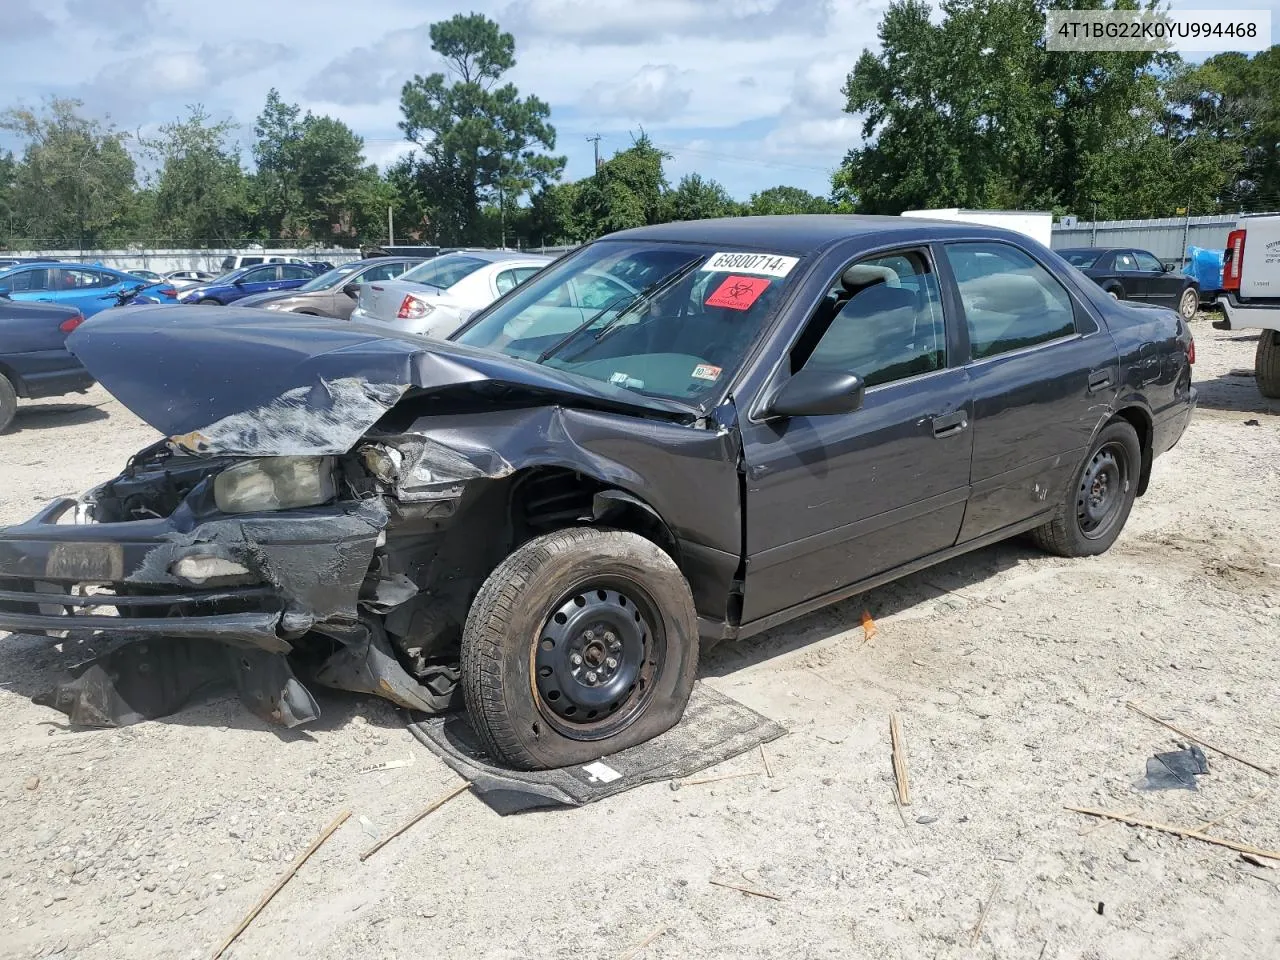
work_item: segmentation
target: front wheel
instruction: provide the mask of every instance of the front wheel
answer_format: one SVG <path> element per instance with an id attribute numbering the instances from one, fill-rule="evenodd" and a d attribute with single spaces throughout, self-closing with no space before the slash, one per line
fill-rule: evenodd
<path id="1" fill-rule="evenodd" d="M 1179 312 L 1185 320 L 1189 321 L 1195 318 L 1199 309 L 1199 293 L 1193 288 L 1188 288 L 1182 293 L 1179 304 Z"/>
<path id="2" fill-rule="evenodd" d="M 676 725 L 687 705 L 696 676 L 698 641 L 696 616 L 688 584 L 671 557 L 649 540 L 629 532 L 579 526 L 539 537 L 517 548 L 486 580 L 472 606 L 462 637 L 462 682 L 469 719 L 490 755 L 519 769 L 547 769 L 585 763 L 651 739 Z"/>
<path id="3" fill-rule="evenodd" d="M 214 298 L 203 298 L 198 301 L 198 305 L 213 306 L 221 306 L 222 304 Z"/>
<path id="4" fill-rule="evenodd" d="M 1094 556 L 1106 552 L 1113 544 L 1124 527 L 1135 500 L 1142 461 L 1140 444 L 1134 428 L 1126 421 L 1116 421 L 1109 424 L 1100 432 L 1083 464 L 1074 474 L 1057 518 L 1032 532 L 1033 538 L 1042 549 L 1066 557 Z"/>

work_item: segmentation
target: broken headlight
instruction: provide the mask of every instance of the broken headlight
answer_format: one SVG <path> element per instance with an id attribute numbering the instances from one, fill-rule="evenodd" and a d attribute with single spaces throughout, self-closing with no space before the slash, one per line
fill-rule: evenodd
<path id="1" fill-rule="evenodd" d="M 334 466 L 332 457 L 304 456 L 280 456 L 253 460 L 231 467 L 216 476 L 214 483 L 214 497 L 218 509 L 227 513 L 244 513 L 297 508 L 325 503 L 335 496 Z"/>

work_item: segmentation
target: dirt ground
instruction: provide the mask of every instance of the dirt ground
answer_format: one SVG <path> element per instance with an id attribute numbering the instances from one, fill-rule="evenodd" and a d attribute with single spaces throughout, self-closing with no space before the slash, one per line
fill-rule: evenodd
<path id="1" fill-rule="evenodd" d="M 292 860 L 341 809 L 353 814 L 229 950 L 229 957 L 390 958 L 650 957 L 1083 958 L 1142 960 L 1280 956 L 1280 861 L 1261 869 L 1220 846 L 1084 818 L 1063 805 L 1104 808 L 1189 827 L 1216 818 L 1280 782 L 1213 752 L 1199 791 L 1137 792 L 1133 787 L 1152 753 L 1175 748 L 1177 736 L 1125 708 L 1128 700 L 1264 766 L 1280 767 L 1280 496 L 1280 404 L 1262 400 L 1249 376 L 1256 338 L 1214 331 L 1205 318 L 1196 323 L 1200 409 L 1182 443 L 1161 461 L 1119 544 L 1101 559 L 1063 562 L 1015 541 L 951 562 L 705 658 L 703 680 L 785 725 L 792 732 L 768 748 L 774 773 L 673 790 L 662 782 L 580 809 L 501 818 L 469 794 L 457 798 L 363 864 L 357 854 L 458 779 L 405 732 L 396 710 L 377 700 L 317 690 L 324 717 L 306 732 L 278 732 L 227 699 L 127 729 L 71 733 L 55 711 L 31 703 L 66 664 L 50 640 L 10 635 L 0 643 L 0 957 L 207 958 Z M 98 389 L 84 398 L 25 404 L 15 429 L 0 438 L 0 523 L 23 520 L 54 494 L 80 491 L 115 473 L 152 432 Z M 1274 792 L 1210 830 L 1220 837 L 1280 849 L 1280 797 Z M 900 711 L 908 749 L 912 803 L 899 814 L 892 797 L 887 716 Z M 751 753 L 707 773 L 760 771 L 760 757 Z M 714 886 L 711 879 L 772 893 L 776 901 Z M 870 643 L 858 621 L 865 606 L 880 628 Z M 375 773 L 362 768 L 407 757 L 413 764 Z"/>

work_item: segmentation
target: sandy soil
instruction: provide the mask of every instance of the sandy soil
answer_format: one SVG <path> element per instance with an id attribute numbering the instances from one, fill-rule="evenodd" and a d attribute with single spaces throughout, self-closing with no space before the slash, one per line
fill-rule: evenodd
<path id="1" fill-rule="evenodd" d="M 299 851 L 344 807 L 353 815 L 234 945 L 229 956 L 334 958 L 617 957 L 664 927 L 638 957 L 1097 958 L 1257 958 L 1280 955 L 1280 869 L 1259 869 L 1222 847 L 1118 825 L 1101 826 L 1063 805 L 1106 808 L 1187 826 L 1216 818 L 1274 784 L 1268 776 L 1215 754 L 1198 793 L 1134 791 L 1150 754 L 1175 747 L 1176 736 L 1125 708 L 1130 700 L 1264 765 L 1280 767 L 1280 549 L 1280 405 L 1261 400 L 1250 378 L 1254 339 L 1215 331 L 1197 322 L 1201 408 L 1182 444 L 1157 464 L 1153 483 L 1112 553 L 1094 560 L 1066 562 L 1011 542 L 941 566 L 706 658 L 703 680 L 783 723 L 792 733 L 769 748 L 773 772 L 677 791 L 653 784 L 578 811 L 499 818 L 472 796 L 461 796 L 362 865 L 358 852 L 457 780 L 404 730 L 395 711 L 380 701 L 320 691 L 324 719 L 306 733 L 271 730 L 229 699 L 123 730 L 72 732 L 28 697 L 49 687 L 64 661 L 47 639 L 6 637 L 0 654 L 0 957 L 131 958 L 208 957 Z M 22 520 L 55 493 L 79 491 L 112 474 L 152 433 L 99 389 L 82 399 L 25 405 L 15 429 L 0 438 L 0 523 Z M 1280 797 L 1270 796 L 1212 829 L 1220 836 L 1280 849 Z M 908 746 L 912 802 L 901 818 L 892 798 L 887 717 L 900 710 Z M 709 884 L 714 879 L 767 891 L 781 899 L 756 898 Z M 711 772 L 759 770 L 759 757 L 748 754 Z M 880 630 L 869 644 L 858 621 L 865 606 Z M 363 767 L 403 757 L 413 765 L 368 774 Z"/>

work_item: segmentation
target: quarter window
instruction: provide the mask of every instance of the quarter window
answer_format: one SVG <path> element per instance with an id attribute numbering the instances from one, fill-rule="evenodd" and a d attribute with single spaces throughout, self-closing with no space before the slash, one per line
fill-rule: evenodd
<path id="1" fill-rule="evenodd" d="M 929 257 L 922 251 L 911 251 L 854 262 L 839 273 L 791 354 L 792 373 L 802 369 L 839 370 L 857 374 L 869 387 L 940 369 L 946 366 L 946 340 L 939 285 Z"/>
<path id="2" fill-rule="evenodd" d="M 955 275 L 968 326 L 972 359 L 982 359 L 1071 335 L 1076 332 L 1073 302 L 1066 290 L 1047 270 L 1022 251 L 1008 244 L 967 242 L 945 245 L 946 255 Z"/>

